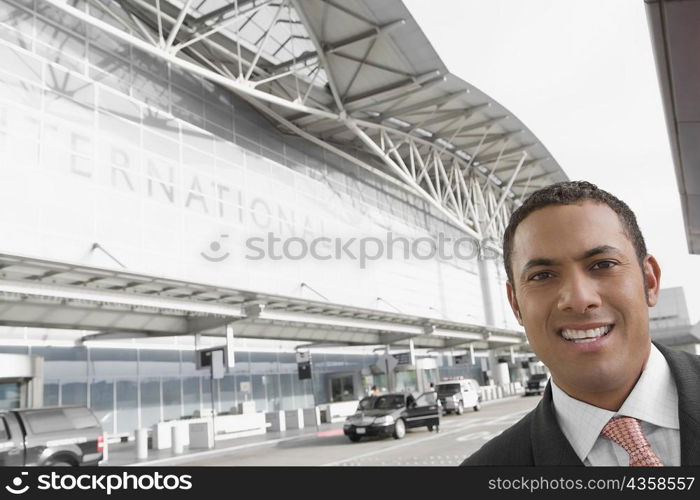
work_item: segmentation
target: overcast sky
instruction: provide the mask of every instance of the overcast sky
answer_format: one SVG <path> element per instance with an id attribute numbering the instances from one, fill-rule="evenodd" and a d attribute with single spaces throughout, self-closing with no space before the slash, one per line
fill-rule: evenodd
<path id="1" fill-rule="evenodd" d="M 481 90 L 512 112 L 538 137 L 572 180 L 589 180 L 627 202 L 636 213 L 649 250 L 661 262 L 663 287 L 683 286 L 692 322 L 700 321 L 700 256 L 688 254 L 678 192 L 668 141 L 645 9 L 643 0 L 589 0 L 582 2 L 547 0 L 403 0 L 450 71 Z"/>

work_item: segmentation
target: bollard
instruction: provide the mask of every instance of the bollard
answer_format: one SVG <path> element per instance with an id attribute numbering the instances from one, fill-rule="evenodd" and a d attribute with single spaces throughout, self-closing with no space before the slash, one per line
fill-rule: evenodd
<path id="1" fill-rule="evenodd" d="M 181 427 L 178 422 L 175 422 L 172 427 L 171 431 L 172 453 L 176 455 L 182 454 L 184 449 L 183 442 L 183 435 Z"/>
<path id="2" fill-rule="evenodd" d="M 141 428 L 135 430 L 135 436 L 137 455 L 137 459 L 143 460 L 148 458 L 148 430 L 145 428 Z"/>

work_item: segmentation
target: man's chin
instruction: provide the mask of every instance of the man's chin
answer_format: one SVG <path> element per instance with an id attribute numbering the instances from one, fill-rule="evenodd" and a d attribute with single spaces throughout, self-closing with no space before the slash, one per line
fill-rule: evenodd
<path id="1" fill-rule="evenodd" d="M 617 371 L 600 371 L 594 374 L 588 374 L 582 377 L 583 369 L 567 377 L 553 377 L 555 382 L 559 388 L 575 399 L 584 400 L 587 394 L 593 396 L 614 393 L 622 389 L 620 382 L 623 378 L 622 374 Z"/>

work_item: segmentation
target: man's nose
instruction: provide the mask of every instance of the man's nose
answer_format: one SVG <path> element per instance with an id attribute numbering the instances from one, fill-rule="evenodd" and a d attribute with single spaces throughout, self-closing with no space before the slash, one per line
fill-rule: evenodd
<path id="1" fill-rule="evenodd" d="M 596 282 L 581 273 L 576 273 L 566 278 L 561 287 L 558 307 L 560 311 L 582 314 L 601 306 L 601 300 L 597 289 Z"/>

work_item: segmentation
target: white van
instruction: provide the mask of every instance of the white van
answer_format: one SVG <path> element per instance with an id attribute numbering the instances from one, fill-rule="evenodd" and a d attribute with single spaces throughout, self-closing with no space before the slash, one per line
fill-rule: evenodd
<path id="1" fill-rule="evenodd" d="M 437 383 L 435 388 L 445 413 L 455 413 L 459 415 L 463 413 L 465 408 L 471 407 L 474 411 L 478 411 L 480 407 L 481 398 L 479 394 L 479 385 L 477 381 L 473 379 L 461 379 L 457 380 L 444 381 Z"/>

